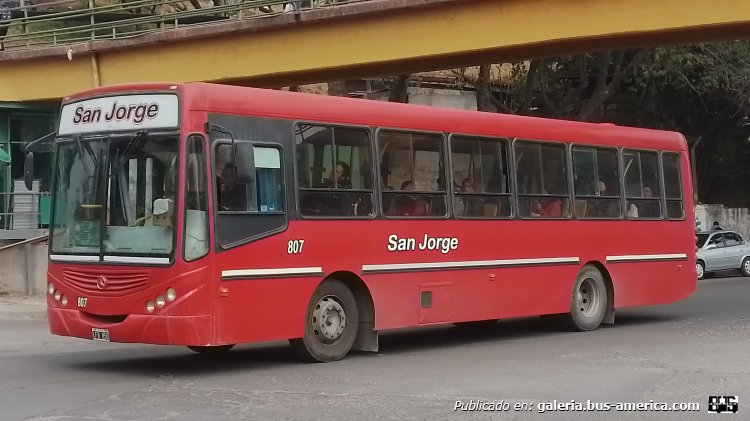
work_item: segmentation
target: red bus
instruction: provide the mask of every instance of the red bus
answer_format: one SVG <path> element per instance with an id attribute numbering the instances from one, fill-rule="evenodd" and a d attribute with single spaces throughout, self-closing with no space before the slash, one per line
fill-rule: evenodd
<path id="1" fill-rule="evenodd" d="M 696 287 L 694 216 L 686 141 L 679 133 L 439 108 L 200 83 L 176 85 L 144 84 L 93 89 L 64 99 L 55 145 L 48 279 L 48 320 L 52 334 L 106 341 L 182 345 L 199 352 L 224 351 L 239 343 L 288 339 L 301 356 L 314 361 L 336 361 L 352 350 L 377 351 L 379 331 L 427 325 L 476 323 L 546 314 L 581 332 L 595 329 L 602 323 L 614 323 L 615 309 L 672 302 L 690 297 Z"/>

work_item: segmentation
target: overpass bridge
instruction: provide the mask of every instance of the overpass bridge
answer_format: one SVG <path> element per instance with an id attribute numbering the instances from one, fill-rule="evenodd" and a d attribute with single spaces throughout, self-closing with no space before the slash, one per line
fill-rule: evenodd
<path id="1" fill-rule="evenodd" d="M 76 11 L 64 6 L 74 0 L 64 0 L 12 9 L 5 51 L 0 53 L 0 101 L 56 100 L 76 91 L 109 84 L 155 81 L 183 82 L 204 81 L 261 86 L 277 86 L 365 76 L 423 71 L 595 50 L 747 37 L 750 32 L 750 1 L 728 0 L 709 2 L 702 0 L 473 0 L 377 0 L 341 3 L 333 0 L 302 1 L 302 9 L 283 13 L 284 1 L 214 0 L 213 6 L 203 7 L 199 0 L 138 0 L 119 3 L 114 0 L 95 7 L 94 0 L 75 0 L 76 4 L 90 5 Z"/>

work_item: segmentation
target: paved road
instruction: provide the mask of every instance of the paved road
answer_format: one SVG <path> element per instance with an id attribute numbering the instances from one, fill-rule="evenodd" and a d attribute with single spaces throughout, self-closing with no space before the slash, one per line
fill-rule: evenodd
<path id="1" fill-rule="evenodd" d="M 707 413 L 708 395 L 739 395 L 740 414 L 717 416 L 723 419 L 746 419 L 750 404 L 750 278 L 716 278 L 701 282 L 695 296 L 676 304 L 619 311 L 616 325 L 585 333 L 556 332 L 536 319 L 505 321 L 482 333 L 466 332 L 449 326 L 382 334 L 380 354 L 359 353 L 334 364 L 307 364 L 297 362 L 285 342 L 239 347 L 221 359 L 205 358 L 182 348 L 98 343 L 48 335 L 41 301 L 0 298 L 0 420 L 127 420 L 346 419 L 551 419 L 648 419 L 693 420 L 718 417 Z M 700 403 L 700 412 L 539 412 L 539 406 L 555 403 L 598 403 L 637 402 Z M 509 402 L 509 410 L 492 412 L 453 412 L 456 401 Z M 515 404 L 529 404 L 529 411 L 514 411 Z"/>

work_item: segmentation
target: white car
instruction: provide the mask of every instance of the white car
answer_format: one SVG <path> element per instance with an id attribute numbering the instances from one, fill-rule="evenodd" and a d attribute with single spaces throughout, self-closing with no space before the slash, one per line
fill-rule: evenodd
<path id="1" fill-rule="evenodd" d="M 732 231 L 721 230 L 697 232 L 697 258 L 696 267 L 698 275 L 698 279 L 703 279 L 707 273 L 728 270 L 739 270 L 743 276 L 750 276 L 750 244 L 748 244 L 736 233 Z"/>

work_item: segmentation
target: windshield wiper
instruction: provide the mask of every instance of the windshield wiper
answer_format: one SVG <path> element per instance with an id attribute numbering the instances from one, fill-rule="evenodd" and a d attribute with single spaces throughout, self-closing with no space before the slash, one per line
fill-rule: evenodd
<path id="1" fill-rule="evenodd" d="M 127 157 L 131 152 L 134 148 L 134 145 L 142 139 L 148 134 L 148 130 L 141 130 L 136 133 L 128 142 L 124 150 L 118 155 L 122 156 Z"/>
<path id="2" fill-rule="evenodd" d="M 87 166 L 85 162 L 85 156 L 83 152 L 83 146 L 81 140 L 81 135 L 77 134 L 73 136 L 73 140 L 76 147 L 77 152 L 81 157 L 82 165 L 87 177 L 91 179 L 92 175 L 89 171 Z M 90 157 L 93 154 L 87 149 Z"/>

